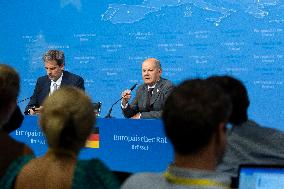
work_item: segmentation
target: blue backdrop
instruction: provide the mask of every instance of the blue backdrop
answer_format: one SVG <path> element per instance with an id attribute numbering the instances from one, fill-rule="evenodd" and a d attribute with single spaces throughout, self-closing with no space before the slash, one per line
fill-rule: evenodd
<path id="1" fill-rule="evenodd" d="M 155 57 L 161 60 L 163 71 L 163 76 L 171 80 L 176 84 L 187 78 L 204 77 L 214 74 L 227 74 L 232 75 L 242 80 L 248 88 L 251 104 L 249 111 L 250 117 L 263 125 L 284 130 L 284 113 L 283 72 L 284 50 L 283 46 L 284 36 L 284 5 L 283 0 L 159 0 L 98 0 L 94 1 L 82 0 L 12 0 L 0 2 L 0 61 L 10 64 L 18 70 L 21 76 L 21 91 L 19 100 L 31 96 L 37 78 L 45 73 L 41 59 L 43 53 L 49 49 L 59 49 L 64 51 L 66 56 L 66 69 L 82 76 L 85 80 L 86 90 L 93 100 L 102 102 L 102 116 L 106 114 L 112 103 L 119 98 L 122 90 L 130 87 L 135 83 L 142 84 L 140 67 L 143 60 L 149 57 Z M 119 105 L 114 108 L 113 113 L 114 117 L 122 117 Z M 25 101 L 20 104 L 21 110 L 29 102 Z"/>

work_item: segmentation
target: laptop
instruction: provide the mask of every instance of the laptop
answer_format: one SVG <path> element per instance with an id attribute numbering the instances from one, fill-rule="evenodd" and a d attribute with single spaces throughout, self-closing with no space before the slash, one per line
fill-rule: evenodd
<path id="1" fill-rule="evenodd" d="M 238 182 L 238 189 L 284 189 L 284 165 L 248 165 L 243 164 L 245 165 L 240 165 L 239 169 Z"/>

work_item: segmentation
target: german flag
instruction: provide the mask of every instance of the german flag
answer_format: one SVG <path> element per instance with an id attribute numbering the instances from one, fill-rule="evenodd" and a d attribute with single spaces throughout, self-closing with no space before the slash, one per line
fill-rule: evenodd
<path id="1" fill-rule="evenodd" d="M 90 148 L 99 148 L 99 128 L 97 127 L 96 126 L 87 140 L 85 147 Z"/>

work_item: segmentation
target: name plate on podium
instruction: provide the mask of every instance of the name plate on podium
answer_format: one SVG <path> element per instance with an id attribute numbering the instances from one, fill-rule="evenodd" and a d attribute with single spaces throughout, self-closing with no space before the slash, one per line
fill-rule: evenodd
<path id="1" fill-rule="evenodd" d="M 162 121 L 157 119 L 138 120 L 128 119 L 107 119 L 97 118 L 97 125 L 88 139 L 86 143 L 86 147 L 82 149 L 79 155 L 79 159 L 100 158 L 112 171 L 121 171 L 134 173 L 137 172 L 161 172 L 165 170 L 173 158 L 173 149 L 167 137 L 165 136 L 163 128 Z M 20 128 L 12 133 L 11 136 L 17 140 L 25 143 L 32 148 L 36 156 L 41 156 L 45 154 L 47 150 L 47 143 L 38 123 L 38 116 L 25 116 L 24 122 Z"/>

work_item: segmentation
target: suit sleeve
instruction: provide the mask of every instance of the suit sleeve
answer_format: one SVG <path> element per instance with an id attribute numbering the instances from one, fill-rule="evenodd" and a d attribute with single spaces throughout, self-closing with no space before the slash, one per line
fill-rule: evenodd
<path id="1" fill-rule="evenodd" d="M 39 78 L 36 83 L 35 90 L 34 88 L 33 94 L 30 98 L 30 100 L 28 104 L 25 109 L 25 112 L 29 109 L 35 106 L 35 107 L 39 107 L 40 106 L 38 101 L 38 97 L 37 97 L 39 93 L 40 89 L 40 85 Z"/>
<path id="2" fill-rule="evenodd" d="M 141 118 L 147 119 L 154 118 L 161 118 L 162 114 L 163 111 L 162 111 L 164 104 L 166 100 L 170 94 L 174 87 L 170 82 L 169 84 L 168 84 L 164 87 L 162 91 L 163 95 L 163 97 L 160 102 L 162 107 L 161 110 L 157 111 L 143 112 L 141 112 Z"/>
<path id="3" fill-rule="evenodd" d="M 139 109 L 138 106 L 138 97 L 140 93 L 141 95 L 141 90 L 143 89 L 139 88 L 136 93 L 136 95 L 134 99 L 131 103 L 132 104 L 127 104 L 129 105 L 125 108 L 122 108 L 122 112 L 123 114 L 126 118 L 130 118 L 139 112 L 138 109 Z"/>
<path id="4" fill-rule="evenodd" d="M 85 90 L 84 83 L 84 79 L 81 77 L 79 77 L 77 82 L 76 85 L 77 87 L 83 90 Z"/>

